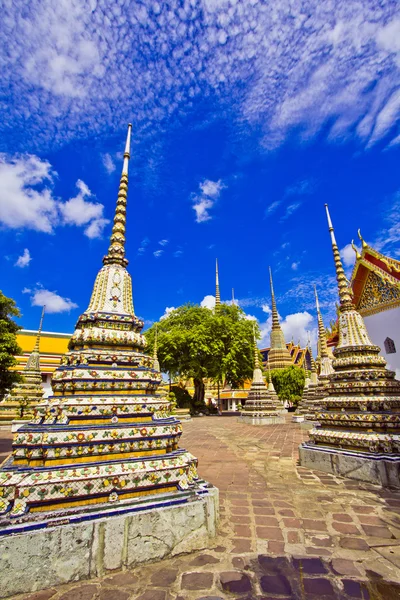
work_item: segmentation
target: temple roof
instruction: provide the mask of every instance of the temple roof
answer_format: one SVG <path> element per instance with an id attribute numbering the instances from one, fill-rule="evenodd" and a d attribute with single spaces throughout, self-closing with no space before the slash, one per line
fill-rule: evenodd
<path id="1" fill-rule="evenodd" d="M 357 309 L 363 316 L 367 316 L 393 308 L 400 305 L 400 261 L 386 256 L 381 253 L 370 246 L 364 241 L 359 231 L 359 236 L 362 243 L 361 255 L 354 246 L 356 253 L 356 261 L 351 278 L 351 285 L 354 296 L 354 303 Z"/>
<path id="2" fill-rule="evenodd" d="M 286 347 L 290 354 L 292 360 L 292 364 L 298 366 L 302 367 L 306 360 L 306 368 L 311 371 L 311 356 L 308 348 L 301 348 L 300 344 L 295 344 L 292 340 L 288 343 L 286 343 Z M 270 349 L 269 347 L 260 349 L 263 359 L 263 363 L 266 365 L 268 361 L 268 356 Z"/>

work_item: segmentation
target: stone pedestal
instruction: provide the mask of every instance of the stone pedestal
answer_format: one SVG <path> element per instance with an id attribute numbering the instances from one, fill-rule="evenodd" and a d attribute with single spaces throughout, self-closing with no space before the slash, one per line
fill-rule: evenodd
<path id="1" fill-rule="evenodd" d="M 300 423 L 304 422 L 305 418 L 303 414 L 294 414 L 292 418 L 292 422 L 296 423 Z"/>
<path id="2" fill-rule="evenodd" d="M 264 425 L 283 424 L 285 423 L 285 419 L 284 415 L 278 413 L 275 415 L 266 416 L 264 415 L 262 416 L 248 415 L 243 414 L 239 417 L 238 422 L 245 423 L 253 425 Z"/>
<path id="3" fill-rule="evenodd" d="M 299 446 L 300 462 L 301 466 L 306 468 L 313 469 L 378 485 L 386 487 L 400 490 L 400 458 L 399 454 L 369 453 L 359 453 L 341 449 L 328 448 L 322 448 L 306 442 Z"/>
<path id="4" fill-rule="evenodd" d="M 65 511 L 61 514 L 37 513 L 35 518 L 23 519 L 18 523 L 2 521 L 0 525 L 0 569 L 1 575 L 0 598 L 6 598 L 12 595 L 37 591 L 53 586 L 104 575 L 115 570 L 133 566 L 140 563 L 209 547 L 215 534 L 218 521 L 218 490 L 208 484 L 196 492 L 190 491 L 150 497 L 145 501 L 120 502 L 100 512 L 99 507 L 79 511 Z"/>

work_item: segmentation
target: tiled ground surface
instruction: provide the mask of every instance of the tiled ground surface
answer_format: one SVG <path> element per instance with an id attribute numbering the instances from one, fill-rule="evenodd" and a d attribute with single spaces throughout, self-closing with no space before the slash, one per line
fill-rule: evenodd
<path id="1" fill-rule="evenodd" d="M 100 579 L 72 584 L 43 592 L 17 597 L 26 600 L 156 600 L 217 600 L 223 598 L 301 600 L 346 599 L 395 600 L 400 598 L 400 495 L 373 486 L 310 471 L 297 466 L 299 443 L 308 436 L 298 425 L 290 423 L 290 415 L 286 425 L 255 427 L 239 424 L 234 417 L 213 417 L 197 419 L 184 424 L 182 445 L 198 457 L 200 474 L 220 488 L 221 518 L 219 535 L 210 549 L 135 568 Z"/>

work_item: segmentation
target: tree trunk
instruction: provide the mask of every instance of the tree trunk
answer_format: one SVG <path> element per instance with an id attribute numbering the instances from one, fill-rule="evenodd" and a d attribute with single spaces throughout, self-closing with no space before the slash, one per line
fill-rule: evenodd
<path id="1" fill-rule="evenodd" d="M 193 379 L 194 385 L 194 395 L 193 400 L 195 405 L 200 405 L 204 403 L 205 391 L 205 386 L 202 378 L 195 378 Z"/>

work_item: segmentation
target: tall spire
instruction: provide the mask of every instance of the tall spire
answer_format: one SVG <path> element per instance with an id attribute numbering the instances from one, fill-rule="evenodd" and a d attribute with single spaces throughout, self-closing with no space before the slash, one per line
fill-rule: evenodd
<path id="1" fill-rule="evenodd" d="M 280 328 L 279 321 L 278 312 L 277 310 L 275 297 L 273 285 L 272 274 L 271 267 L 269 267 L 270 281 L 271 296 L 272 312 L 272 328 L 276 327 Z"/>
<path id="2" fill-rule="evenodd" d="M 153 367 L 156 371 L 160 371 L 160 367 L 158 359 L 157 350 L 158 352 L 158 329 L 156 324 L 155 329 L 155 334 L 153 352 Z"/>
<path id="3" fill-rule="evenodd" d="M 42 311 L 39 327 L 36 338 L 35 344 L 33 349 L 31 353 L 28 358 L 27 362 L 23 370 L 33 371 L 32 370 L 40 374 L 40 355 L 39 351 L 40 343 L 40 339 L 42 328 L 45 311 L 45 306 L 43 306 Z"/>
<path id="4" fill-rule="evenodd" d="M 352 300 L 352 293 L 350 289 L 349 283 L 345 274 L 341 260 L 339 250 L 336 241 L 334 231 L 327 204 L 325 204 L 326 211 L 333 252 L 338 286 L 340 305 L 340 310 L 343 311 L 354 309 L 354 306 Z"/>
<path id="5" fill-rule="evenodd" d="M 232 286 L 232 305 L 235 305 L 236 303 L 234 295 L 234 289 Z"/>
<path id="6" fill-rule="evenodd" d="M 269 359 L 271 362 L 272 369 L 279 368 L 283 368 L 292 365 L 292 359 L 286 345 L 282 329 L 280 325 L 274 292 L 271 267 L 269 268 L 271 293 L 272 319 L 272 326 L 270 336 L 270 344 Z"/>
<path id="7" fill-rule="evenodd" d="M 255 328 L 253 326 L 253 330 L 254 348 L 254 369 L 258 369 L 260 368 L 259 361 L 259 357 L 257 344 L 255 332 Z"/>
<path id="8" fill-rule="evenodd" d="M 216 259 L 216 287 L 215 302 L 215 306 L 216 308 L 220 306 L 221 304 L 220 296 L 219 281 L 218 263 L 218 259 Z"/>
<path id="9" fill-rule="evenodd" d="M 39 328 L 37 334 L 36 343 L 35 341 L 34 351 L 39 352 L 40 337 L 41 335 L 42 328 L 45 311 L 45 304 L 42 308 L 42 312 L 40 321 Z"/>
<path id="10" fill-rule="evenodd" d="M 103 264 L 118 264 L 126 268 L 128 262 L 125 256 L 125 241 L 126 219 L 127 192 L 128 188 L 128 165 L 130 157 L 131 131 L 133 125 L 129 124 L 128 129 L 124 154 L 123 166 L 118 193 L 117 201 L 110 243 L 107 255 L 103 259 Z"/>
<path id="11" fill-rule="evenodd" d="M 314 284 L 314 289 L 316 302 L 317 316 L 318 326 L 319 346 L 319 350 L 321 358 L 328 357 L 328 353 L 325 329 L 321 313 L 320 308 L 317 290 L 316 286 Z"/>

